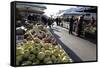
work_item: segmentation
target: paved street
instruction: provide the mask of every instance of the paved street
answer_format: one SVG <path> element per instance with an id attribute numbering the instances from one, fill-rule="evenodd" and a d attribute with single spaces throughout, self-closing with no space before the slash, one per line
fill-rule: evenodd
<path id="1" fill-rule="evenodd" d="M 76 61 L 76 62 L 85 61 L 95 61 L 96 59 L 96 44 L 93 43 L 89 41 L 78 37 L 74 35 L 70 35 L 68 32 L 68 30 L 59 26 L 54 25 L 52 29 L 49 30 L 55 35 L 55 36 L 60 44 L 62 44 L 62 46 L 67 53 L 70 53 L 68 54 L 72 57 L 70 58 L 74 58 L 72 59 Z"/>

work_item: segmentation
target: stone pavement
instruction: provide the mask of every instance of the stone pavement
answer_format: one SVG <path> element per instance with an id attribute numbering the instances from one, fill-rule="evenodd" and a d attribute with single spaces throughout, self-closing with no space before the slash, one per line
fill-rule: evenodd
<path id="1" fill-rule="evenodd" d="M 57 41 L 61 44 L 64 49 L 70 56 L 75 62 L 86 61 L 96 61 L 96 55 L 97 57 L 96 52 L 96 44 L 93 43 L 89 41 L 78 37 L 74 35 L 69 34 L 67 29 L 63 28 L 59 26 L 55 26 L 55 24 L 52 28 L 52 29 L 49 30 L 54 34 L 54 35 L 57 39 Z"/>

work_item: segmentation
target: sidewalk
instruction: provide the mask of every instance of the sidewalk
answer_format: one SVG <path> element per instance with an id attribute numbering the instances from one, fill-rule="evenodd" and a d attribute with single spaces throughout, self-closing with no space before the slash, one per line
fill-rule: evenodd
<path id="1" fill-rule="evenodd" d="M 71 57 L 75 62 L 86 61 L 96 61 L 96 44 L 94 44 L 90 42 L 87 40 L 85 40 L 81 38 L 77 37 L 73 35 L 70 35 L 68 32 L 68 30 L 59 26 L 54 25 L 52 29 L 49 30 L 54 34 L 54 35 L 57 39 L 57 41 L 61 44 L 65 51 L 67 51 L 67 54 L 68 52 Z"/>

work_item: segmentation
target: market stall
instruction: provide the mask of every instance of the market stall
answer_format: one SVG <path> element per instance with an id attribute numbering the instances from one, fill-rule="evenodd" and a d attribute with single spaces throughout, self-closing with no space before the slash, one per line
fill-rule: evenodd
<path id="1" fill-rule="evenodd" d="M 50 64 L 65 63 L 69 63 L 73 62 L 71 58 L 69 56 L 64 50 L 61 46 L 57 41 L 56 39 L 52 34 L 47 28 L 40 24 L 35 24 L 37 25 L 33 25 L 33 28 L 28 30 L 25 32 L 23 41 L 16 43 L 16 65 L 30 65 L 34 64 L 32 65 L 37 64 Z"/>

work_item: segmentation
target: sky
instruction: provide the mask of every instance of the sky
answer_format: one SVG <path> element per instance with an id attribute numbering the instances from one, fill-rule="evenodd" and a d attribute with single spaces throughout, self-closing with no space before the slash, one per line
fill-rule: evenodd
<path id="1" fill-rule="evenodd" d="M 59 12 L 59 10 L 64 10 L 74 7 L 72 6 L 68 6 L 56 5 L 46 5 L 47 9 L 45 10 L 44 11 L 47 16 L 54 15 L 56 15 L 57 12 Z"/>

